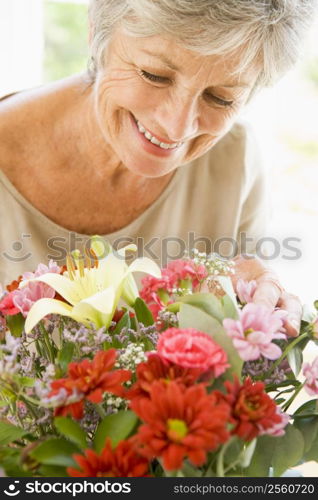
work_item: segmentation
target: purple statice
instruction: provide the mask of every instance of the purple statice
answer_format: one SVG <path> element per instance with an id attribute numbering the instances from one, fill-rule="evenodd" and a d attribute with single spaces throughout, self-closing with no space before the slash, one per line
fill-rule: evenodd
<path id="1" fill-rule="evenodd" d="M 271 368 L 274 362 L 266 358 L 262 357 L 256 360 L 245 362 L 243 366 L 243 376 L 250 376 L 255 380 L 261 380 L 267 385 L 272 384 L 276 385 L 286 380 L 287 378 L 286 374 L 291 371 L 289 366 L 287 360 L 283 360 L 274 370 L 268 377 L 264 378 L 264 376 Z"/>
<path id="2" fill-rule="evenodd" d="M 21 338 L 19 338 L 12 336 L 10 332 L 7 332 L 6 335 L 5 340 L 5 344 L 0 344 L 0 352 L 2 351 L 4 354 L 3 360 L 14 363 L 17 359 L 20 353 L 21 349 Z"/>
<path id="3" fill-rule="evenodd" d="M 83 418 L 79 421 L 80 425 L 85 432 L 89 434 L 93 435 L 99 422 L 100 422 L 101 418 L 93 404 L 86 400 L 85 405 L 85 412 Z"/>
<path id="4" fill-rule="evenodd" d="M 34 378 L 36 377 L 35 366 L 36 358 L 36 354 L 33 352 L 26 354 L 23 351 L 20 357 L 20 361 L 21 373 L 25 376 L 26 376 Z"/>

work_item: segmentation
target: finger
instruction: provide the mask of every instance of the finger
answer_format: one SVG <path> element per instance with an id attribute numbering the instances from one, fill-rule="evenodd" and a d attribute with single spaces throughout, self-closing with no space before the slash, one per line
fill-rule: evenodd
<path id="1" fill-rule="evenodd" d="M 300 324 L 302 315 L 302 306 L 300 301 L 298 297 L 294 295 L 283 292 L 279 301 L 278 304 L 279 307 L 287 311 L 288 315 L 285 321 L 284 327 L 288 336 L 294 337 L 298 336 L 300 328 Z"/>
<path id="2" fill-rule="evenodd" d="M 253 303 L 263 305 L 271 309 L 275 308 L 280 298 L 281 294 L 281 290 L 279 286 L 274 282 L 265 280 L 260 281 L 255 292 L 253 296 Z"/>
<path id="3" fill-rule="evenodd" d="M 245 281 L 257 280 L 261 276 L 263 275 L 266 269 L 263 263 L 258 259 L 254 257 L 248 256 L 239 255 L 234 258 L 234 264 L 235 274 L 233 274 L 231 278 L 235 288 L 237 283 L 238 279 L 242 279 Z"/>

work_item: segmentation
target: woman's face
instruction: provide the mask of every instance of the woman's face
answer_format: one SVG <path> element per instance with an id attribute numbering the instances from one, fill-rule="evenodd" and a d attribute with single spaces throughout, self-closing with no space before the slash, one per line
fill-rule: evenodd
<path id="1" fill-rule="evenodd" d="M 125 167 L 135 174 L 151 178 L 159 177 L 168 174 L 181 165 L 200 156 L 215 144 L 231 127 L 241 108 L 246 102 L 258 76 L 257 68 L 252 68 L 239 76 L 232 76 L 233 71 L 239 62 L 239 56 L 228 58 L 217 56 L 204 56 L 183 47 L 173 40 L 158 36 L 139 38 L 128 36 L 117 30 L 109 44 L 106 57 L 105 67 L 98 73 L 95 85 L 96 109 L 99 124 L 105 139 Z"/>

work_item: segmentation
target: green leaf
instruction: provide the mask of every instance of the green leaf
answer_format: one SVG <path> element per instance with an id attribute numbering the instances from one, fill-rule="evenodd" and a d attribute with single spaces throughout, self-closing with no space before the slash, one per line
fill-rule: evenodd
<path id="1" fill-rule="evenodd" d="M 21 336 L 24 329 L 25 319 L 21 313 L 12 316 L 8 315 L 6 317 L 6 322 L 12 335 L 15 337 L 19 337 Z"/>
<path id="2" fill-rule="evenodd" d="M 303 436 L 304 440 L 304 453 L 307 453 L 312 448 L 313 440 L 314 442 L 318 433 L 318 416 L 316 417 L 296 419 L 295 418 L 294 425 L 297 429 L 299 429 Z M 317 452 L 317 458 L 318 456 L 318 450 Z"/>
<path id="3" fill-rule="evenodd" d="M 6 445 L 22 437 L 27 434 L 27 433 L 28 432 L 21 428 L 7 422 L 0 420 L 0 445 Z"/>
<path id="4" fill-rule="evenodd" d="M 54 420 L 54 424 L 57 429 L 61 434 L 84 450 L 87 446 L 86 435 L 82 428 L 81 428 L 79 424 L 70 418 L 64 417 L 56 417 Z"/>
<path id="5" fill-rule="evenodd" d="M 314 400 L 307 401 L 296 410 L 293 416 L 295 418 L 305 417 L 307 416 L 318 415 L 318 400 L 316 399 L 312 399 Z"/>
<path id="6" fill-rule="evenodd" d="M 29 455 L 40 463 L 46 465 L 51 465 L 62 466 L 67 467 L 76 465 L 76 463 L 72 457 L 73 454 L 80 453 L 81 451 L 76 445 L 64 439 L 60 438 L 53 438 L 41 443 L 34 449 L 30 451 Z"/>
<path id="7" fill-rule="evenodd" d="M 138 421 L 137 417 L 132 411 L 122 410 L 117 413 L 106 416 L 103 420 L 99 425 L 96 431 L 94 439 L 94 448 L 99 454 L 104 447 L 106 438 L 109 437 L 111 440 L 113 447 L 116 447 L 119 442 L 120 441 L 127 438 L 131 433 L 135 427 Z"/>
<path id="8" fill-rule="evenodd" d="M 112 336 L 119 334 L 125 328 L 130 328 L 131 325 L 130 320 L 129 311 L 125 312 L 119 321 L 116 325 L 116 327 L 111 332 Z"/>
<path id="9" fill-rule="evenodd" d="M 231 298 L 227 295 L 226 295 L 221 298 L 221 302 L 223 306 L 223 310 L 224 318 L 238 319 L 238 313 L 236 308 Z"/>
<path id="10" fill-rule="evenodd" d="M 302 365 L 303 361 L 302 349 L 297 345 L 288 353 L 287 357 L 289 365 L 295 376 L 296 377 L 298 376 L 301 370 Z"/>
<path id="11" fill-rule="evenodd" d="M 249 467 L 244 469 L 244 475 L 248 477 L 269 477 L 269 470 L 272 460 L 273 455 L 275 448 L 275 440 L 276 438 L 264 435 L 257 439 L 256 447 Z"/>
<path id="12" fill-rule="evenodd" d="M 187 304 L 197 308 L 202 311 L 209 315 L 213 318 L 221 325 L 224 318 L 224 313 L 223 306 L 220 300 L 211 293 L 196 293 L 192 295 L 186 295 L 178 299 L 183 304 Z"/>
<path id="13" fill-rule="evenodd" d="M 65 371 L 66 373 L 69 363 L 72 361 L 75 347 L 75 344 L 71 342 L 66 342 L 63 346 L 60 352 L 59 352 L 57 360 L 61 367 L 64 373 Z"/>
<path id="14" fill-rule="evenodd" d="M 202 474 L 199 468 L 196 468 L 189 464 L 189 462 L 185 461 L 184 461 L 181 472 L 182 472 L 182 477 L 201 477 L 202 475 Z"/>
<path id="15" fill-rule="evenodd" d="M 316 432 L 316 436 L 314 438 L 312 435 L 311 445 L 309 449 L 305 453 L 304 457 L 303 457 L 305 461 L 310 461 L 312 460 L 318 462 L 318 432 Z"/>
<path id="16" fill-rule="evenodd" d="M 68 477 L 66 470 L 66 468 L 61 466 L 57 466 L 43 465 L 38 470 L 39 474 L 44 477 Z"/>
<path id="17" fill-rule="evenodd" d="M 240 378 L 243 364 L 243 360 L 239 356 L 237 351 L 233 345 L 231 338 L 227 335 L 223 327 L 211 316 L 196 307 L 188 304 L 181 304 L 179 315 L 179 328 L 195 328 L 208 334 L 226 351 L 231 368 L 226 372 L 225 376 L 232 379 L 232 375 L 235 374 Z"/>
<path id="18" fill-rule="evenodd" d="M 279 477 L 289 468 L 294 466 L 302 459 L 304 450 L 304 439 L 301 432 L 293 425 L 289 424 L 285 429 L 285 433 L 283 436 L 274 438 L 276 440 L 276 444 L 272 460 L 273 472 L 273 477 Z"/>
<path id="19" fill-rule="evenodd" d="M 21 386 L 26 387 L 33 387 L 35 382 L 35 380 L 29 377 L 17 375 L 13 375 L 13 380 Z"/>
<path id="20" fill-rule="evenodd" d="M 154 324 L 154 320 L 153 316 L 151 312 L 144 301 L 139 297 L 138 297 L 135 302 L 134 304 L 134 308 L 138 321 L 143 323 L 146 327 Z"/>

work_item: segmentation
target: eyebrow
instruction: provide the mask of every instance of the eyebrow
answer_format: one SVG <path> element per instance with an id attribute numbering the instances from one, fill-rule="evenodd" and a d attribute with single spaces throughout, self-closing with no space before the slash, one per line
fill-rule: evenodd
<path id="1" fill-rule="evenodd" d="M 162 62 L 174 71 L 177 71 L 181 72 L 181 69 L 177 66 L 163 53 L 156 53 L 151 51 L 147 49 L 142 49 L 142 52 L 150 56 L 160 60 Z M 247 83 L 223 83 L 225 84 L 219 83 L 221 84 L 214 85 L 214 87 L 235 88 L 248 88 L 251 86 Z"/>

